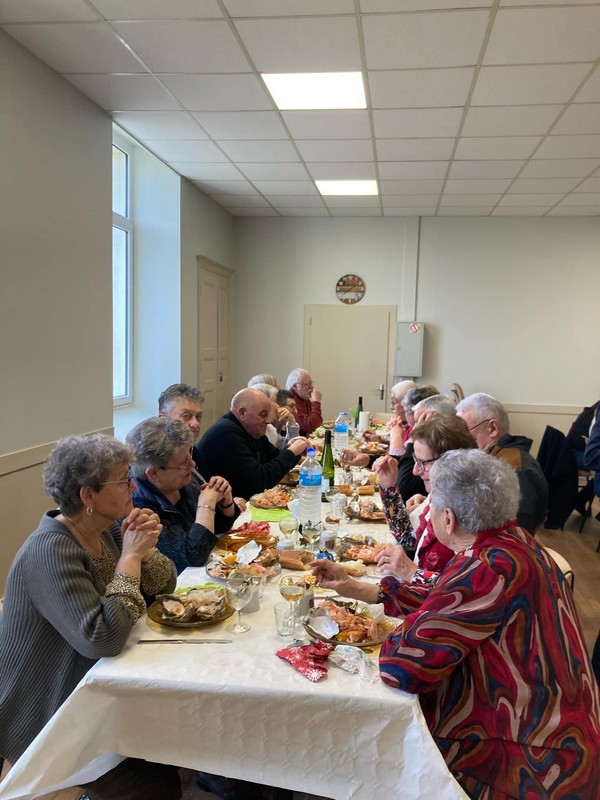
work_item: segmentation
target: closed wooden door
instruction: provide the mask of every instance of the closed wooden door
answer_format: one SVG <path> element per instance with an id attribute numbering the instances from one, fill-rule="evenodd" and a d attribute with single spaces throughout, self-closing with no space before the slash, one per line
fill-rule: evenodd
<path id="1" fill-rule="evenodd" d="M 304 367 L 311 373 L 316 387 L 322 391 L 323 418 L 327 420 L 335 419 L 340 411 L 356 407 L 358 397 L 362 395 L 364 411 L 383 412 L 388 410 L 390 388 L 393 377 L 393 363 L 395 343 L 396 306 L 376 306 L 310 305 L 305 307 L 304 351 Z"/>
<path id="2" fill-rule="evenodd" d="M 230 276 L 226 270 L 205 259 L 198 257 L 198 305 L 199 309 L 198 326 L 198 385 L 204 396 L 202 428 L 206 430 L 214 421 L 229 409 L 231 396 L 230 362 Z"/>

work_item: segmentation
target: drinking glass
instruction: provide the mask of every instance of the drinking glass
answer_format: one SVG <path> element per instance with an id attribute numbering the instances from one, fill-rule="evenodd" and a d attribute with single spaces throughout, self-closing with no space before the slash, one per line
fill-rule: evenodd
<path id="1" fill-rule="evenodd" d="M 298 603 L 304 595 L 306 591 L 306 585 L 303 577 L 291 575 L 285 575 L 280 578 L 279 585 L 280 594 L 290 604 L 290 617 L 292 621 L 292 627 L 295 627 Z"/>
<path id="2" fill-rule="evenodd" d="M 319 539 L 321 535 L 321 526 L 317 524 L 311 524 L 311 526 L 303 525 L 302 532 L 302 536 L 306 542 L 310 545 L 314 545 Z"/>
<path id="3" fill-rule="evenodd" d="M 232 572 L 226 581 L 226 590 L 229 603 L 236 610 L 236 614 L 233 623 L 229 625 L 225 628 L 233 633 L 242 633 L 249 630 L 250 626 L 242 622 L 240 614 L 242 608 L 248 604 L 252 596 L 253 586 L 250 578 Z"/>
<path id="4" fill-rule="evenodd" d="M 291 516 L 291 517 L 280 520 L 279 524 L 279 528 L 282 533 L 286 539 L 290 538 L 297 545 L 297 538 L 296 534 L 298 530 L 298 521 L 295 517 Z"/>

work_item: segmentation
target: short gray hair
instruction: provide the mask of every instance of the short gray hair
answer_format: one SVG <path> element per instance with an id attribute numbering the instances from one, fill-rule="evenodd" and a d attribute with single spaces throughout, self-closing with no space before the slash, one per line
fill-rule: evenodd
<path id="1" fill-rule="evenodd" d="M 405 409 L 410 412 L 413 411 L 415 406 L 424 399 L 439 394 L 438 389 L 430 385 L 423 386 L 419 386 L 413 389 L 409 389 L 402 400 L 402 404 Z"/>
<path id="2" fill-rule="evenodd" d="M 164 390 L 159 397 L 158 402 L 158 410 L 160 414 L 167 413 L 173 403 L 185 397 L 200 405 L 204 402 L 205 399 L 200 391 L 196 388 L 184 383 L 178 383 L 171 385 Z"/>
<path id="3" fill-rule="evenodd" d="M 404 380 L 397 383 L 392 386 L 390 391 L 390 395 L 400 401 L 410 389 L 417 388 L 417 384 L 411 380 Z"/>
<path id="4" fill-rule="evenodd" d="M 491 395 L 484 393 L 474 393 L 465 398 L 458 403 L 456 410 L 458 413 L 470 410 L 474 411 L 475 417 L 474 423 L 479 423 L 486 419 L 494 419 L 498 422 L 503 433 L 508 433 L 510 430 L 510 424 L 508 415 L 503 405 Z"/>
<path id="5" fill-rule="evenodd" d="M 458 526 L 463 532 L 474 535 L 481 531 L 502 526 L 516 518 L 520 499 L 520 488 L 516 472 L 511 466 L 480 450 L 452 450 L 440 457 L 431 467 L 430 472 L 432 509 L 437 512 L 449 507 L 456 515 Z"/>
<path id="6" fill-rule="evenodd" d="M 437 394 L 422 400 L 413 407 L 413 411 L 417 411 L 417 407 L 421 410 L 428 412 L 434 412 L 441 415 L 445 415 L 449 416 L 456 415 L 456 404 L 447 395 Z"/>
<path id="7" fill-rule="evenodd" d="M 301 382 L 301 375 L 308 372 L 303 368 L 296 368 L 291 371 L 287 377 L 286 382 L 286 389 L 291 390 L 294 385 Z"/>
<path id="8" fill-rule="evenodd" d="M 256 383 L 249 387 L 261 392 L 274 402 L 276 401 L 277 393 L 277 389 L 273 386 L 269 384 L 265 383 Z"/>
<path id="9" fill-rule="evenodd" d="M 256 388 L 258 384 L 266 384 L 276 388 L 277 384 L 276 378 L 272 375 L 268 374 L 259 374 L 250 378 L 247 384 L 247 387 Z"/>
<path id="10" fill-rule="evenodd" d="M 134 477 L 140 479 L 145 478 L 147 469 L 157 470 L 165 468 L 176 451 L 183 447 L 190 449 L 194 443 L 194 435 L 190 428 L 179 420 L 170 420 L 165 417 L 152 417 L 141 422 L 130 431 L 125 439 L 132 449 L 133 459 L 131 470 Z"/>
<path id="11" fill-rule="evenodd" d="M 129 464 L 131 457 L 130 448 L 115 438 L 98 433 L 83 435 L 73 435 L 59 441 L 48 457 L 43 474 L 43 484 L 46 492 L 57 504 L 61 512 L 67 517 L 77 514 L 84 507 L 80 497 L 80 490 L 84 487 L 90 487 L 97 491 L 115 465 Z"/>

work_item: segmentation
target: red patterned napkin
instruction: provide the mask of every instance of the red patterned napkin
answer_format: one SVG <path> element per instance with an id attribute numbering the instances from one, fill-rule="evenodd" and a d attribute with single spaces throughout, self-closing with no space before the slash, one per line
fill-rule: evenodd
<path id="1" fill-rule="evenodd" d="M 327 675 L 328 669 L 324 662 L 328 659 L 330 653 L 333 649 L 332 645 L 319 641 L 314 644 L 285 648 L 276 652 L 278 657 L 289 662 L 296 670 L 315 683 Z"/>

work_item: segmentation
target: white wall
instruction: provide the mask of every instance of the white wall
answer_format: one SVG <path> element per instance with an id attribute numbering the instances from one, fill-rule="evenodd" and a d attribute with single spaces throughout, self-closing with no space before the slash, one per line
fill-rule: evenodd
<path id="1" fill-rule="evenodd" d="M 237 218 L 236 223 L 237 262 L 234 342 L 235 354 L 234 387 L 244 386 L 251 375 L 264 372 L 275 374 L 282 385 L 291 369 L 303 364 L 304 304 L 336 304 L 335 284 L 342 275 L 355 272 L 366 280 L 367 290 L 363 303 L 373 305 L 399 305 L 399 319 L 404 308 L 413 304 L 414 265 L 407 256 L 415 229 L 414 221 L 405 219 Z M 335 342 L 335 330 L 330 341 Z"/>

